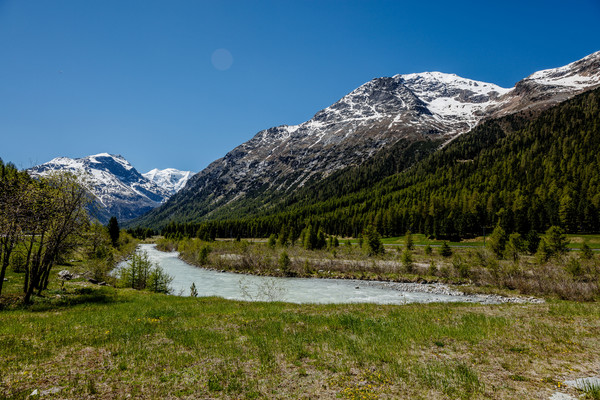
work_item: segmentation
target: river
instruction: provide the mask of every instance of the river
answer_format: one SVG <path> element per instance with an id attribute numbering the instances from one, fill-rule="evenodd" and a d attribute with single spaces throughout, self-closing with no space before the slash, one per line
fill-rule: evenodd
<path id="1" fill-rule="evenodd" d="M 282 301 L 296 303 L 362 303 L 395 304 L 441 302 L 465 302 L 498 303 L 488 296 L 473 296 L 461 295 L 440 285 L 409 284 L 352 280 L 296 278 L 287 278 L 256 276 L 214 271 L 193 266 L 179 259 L 177 252 L 160 252 L 153 244 L 141 244 L 138 251 L 146 251 L 151 261 L 161 266 L 173 279 L 171 286 L 175 295 L 189 296 L 191 284 L 195 284 L 199 296 L 218 296 L 226 299 L 256 301 Z"/>

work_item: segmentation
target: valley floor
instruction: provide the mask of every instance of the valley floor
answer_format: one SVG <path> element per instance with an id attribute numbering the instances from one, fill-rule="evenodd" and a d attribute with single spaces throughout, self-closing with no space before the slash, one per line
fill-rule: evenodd
<path id="1" fill-rule="evenodd" d="M 66 284 L 66 293 L 55 288 L 29 308 L 9 307 L 0 313 L 0 398 L 23 399 L 35 392 L 53 398 L 113 399 L 129 397 L 147 399 L 179 398 L 276 399 L 298 398 L 313 399 L 334 398 L 357 399 L 396 398 L 459 399 L 547 399 L 556 391 L 577 396 L 581 392 L 563 385 L 564 381 L 598 374 L 600 366 L 600 304 L 553 301 L 543 304 L 518 304 L 488 305 L 442 304 L 387 306 L 367 304 L 339 305 L 303 305 L 228 301 L 223 299 L 167 296 L 124 289 L 102 288 L 74 282 Z"/>

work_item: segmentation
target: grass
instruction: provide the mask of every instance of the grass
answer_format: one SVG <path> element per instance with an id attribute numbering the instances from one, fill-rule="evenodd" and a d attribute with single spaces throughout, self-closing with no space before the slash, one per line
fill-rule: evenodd
<path id="1" fill-rule="evenodd" d="M 183 298 L 122 289 L 90 287 L 68 282 L 65 293 L 55 289 L 30 307 L 11 306 L 0 313 L 0 398 L 24 399 L 33 391 L 55 390 L 53 398 L 186 398 L 264 399 L 315 398 L 373 399 L 384 398 L 485 399 L 547 398 L 557 387 L 557 382 L 593 374 L 600 358 L 600 304 L 554 301 L 546 304 L 480 306 L 463 304 L 441 304 L 390 306 L 362 304 L 342 305 L 305 305 L 237 302 L 214 298 Z"/>
<path id="2" fill-rule="evenodd" d="M 600 386 L 596 385 L 591 385 L 586 387 L 582 390 L 585 392 L 586 398 L 596 400 L 600 400 Z"/>

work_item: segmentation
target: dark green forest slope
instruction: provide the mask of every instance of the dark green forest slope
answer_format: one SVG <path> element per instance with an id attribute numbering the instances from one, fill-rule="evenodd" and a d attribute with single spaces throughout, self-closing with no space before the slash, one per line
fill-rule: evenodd
<path id="1" fill-rule="evenodd" d="M 224 219 L 187 224 L 169 223 L 164 233 L 177 232 L 188 235 L 231 237 L 264 236 L 285 229 L 297 233 L 309 224 L 320 227 L 329 234 L 356 236 L 369 224 L 374 224 L 383 235 L 399 235 L 409 229 L 439 237 L 466 237 L 481 234 L 484 228 L 499 224 L 507 231 L 527 232 L 531 230 L 543 231 L 552 225 L 562 226 L 569 232 L 598 232 L 600 228 L 600 89 L 583 94 L 535 116 L 523 113 L 485 122 L 472 131 L 458 138 L 444 148 L 429 155 L 403 171 L 383 179 L 389 168 L 385 158 L 393 159 L 396 153 L 389 149 L 363 169 L 351 168 L 337 173 L 325 180 L 297 191 L 293 196 L 277 199 L 271 207 L 254 208 L 254 215 L 237 214 L 234 219 Z M 426 153 L 436 146 L 432 142 L 417 150 Z M 409 166 L 401 162 L 390 161 L 394 165 Z M 371 178 L 375 183 L 367 186 Z"/>

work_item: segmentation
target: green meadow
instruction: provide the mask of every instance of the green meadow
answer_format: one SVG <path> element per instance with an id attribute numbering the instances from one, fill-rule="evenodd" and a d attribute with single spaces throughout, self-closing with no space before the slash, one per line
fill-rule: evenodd
<path id="1" fill-rule="evenodd" d="M 364 304 L 342 305 L 308 305 L 229 301 L 217 298 L 179 297 L 71 282 L 62 290 L 55 287 L 29 307 L 6 304 L 0 316 L 0 398 L 24 399 L 33 393 L 46 398 L 114 399 L 119 398 L 161 399 L 168 398 L 281 399 L 295 398 L 312 399 L 375 399 L 398 398 L 425 399 L 548 398 L 555 390 L 578 395 L 577 390 L 565 388 L 561 381 L 595 374 L 600 356 L 600 304 L 562 301 L 526 305 L 414 304 L 395 306 Z"/>

